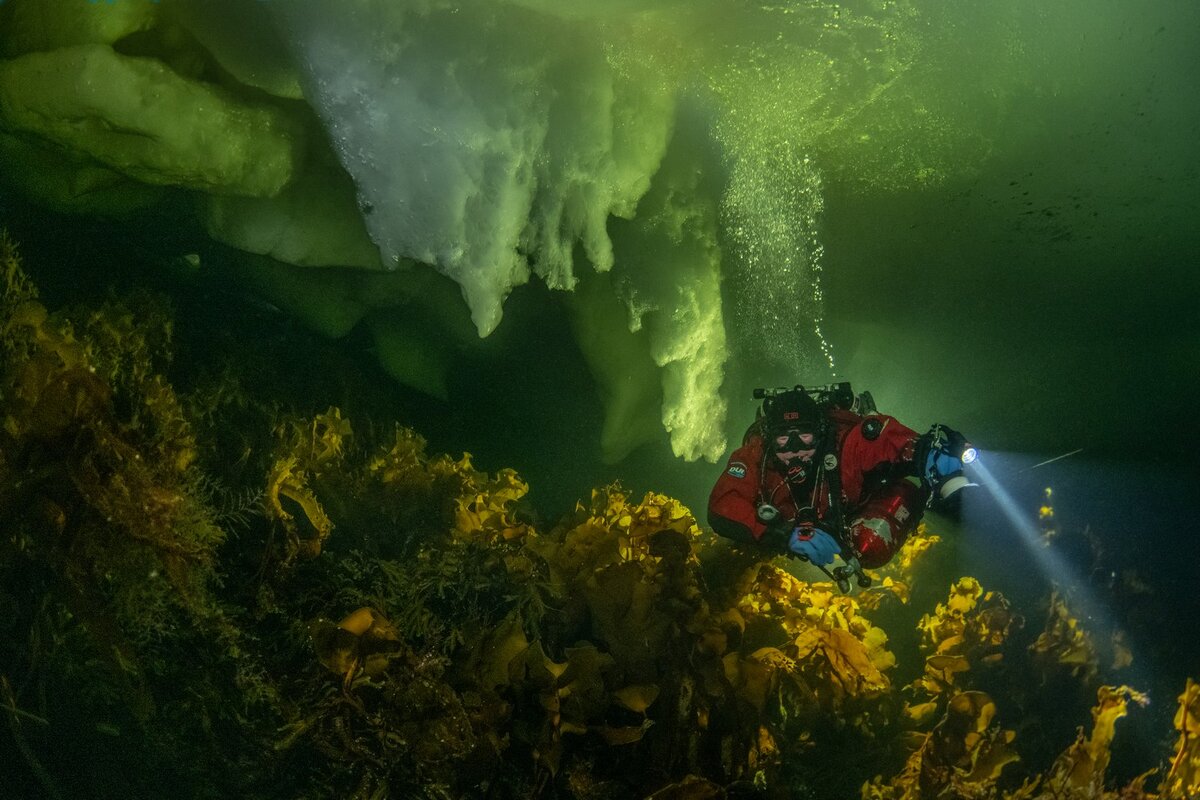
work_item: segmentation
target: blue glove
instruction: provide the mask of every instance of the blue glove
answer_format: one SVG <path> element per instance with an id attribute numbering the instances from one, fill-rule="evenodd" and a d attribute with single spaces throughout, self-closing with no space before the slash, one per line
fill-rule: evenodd
<path id="1" fill-rule="evenodd" d="M 833 562 L 835 556 L 841 552 L 840 547 L 835 539 L 828 533 L 818 528 L 797 527 L 793 530 L 789 543 L 789 549 L 798 556 L 818 566 L 824 566 Z"/>
<path id="2" fill-rule="evenodd" d="M 931 448 L 926 458 L 925 471 L 926 480 L 930 483 L 936 485 L 949 476 L 963 470 L 963 464 L 960 459 L 940 449 Z"/>
<path id="3" fill-rule="evenodd" d="M 922 470 L 921 477 L 930 485 L 935 487 L 939 485 L 947 478 L 963 471 L 964 465 L 957 453 L 961 453 L 967 443 L 962 434 L 941 424 L 936 424 L 930 431 L 922 436 L 918 442 L 915 460 Z"/>

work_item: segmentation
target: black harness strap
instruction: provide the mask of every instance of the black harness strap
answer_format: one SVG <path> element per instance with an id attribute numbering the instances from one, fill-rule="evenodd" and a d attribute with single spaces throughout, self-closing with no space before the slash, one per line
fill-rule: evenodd
<path id="1" fill-rule="evenodd" d="M 837 447 L 838 430 L 836 425 L 830 425 L 825 435 L 822 446 L 819 452 L 821 456 L 821 470 L 825 473 L 826 483 L 829 489 L 829 520 L 835 528 L 834 535 L 843 547 L 848 547 L 842 509 L 842 495 L 840 469 L 840 454 Z M 833 461 L 833 468 L 828 470 L 827 466 L 831 457 Z"/>

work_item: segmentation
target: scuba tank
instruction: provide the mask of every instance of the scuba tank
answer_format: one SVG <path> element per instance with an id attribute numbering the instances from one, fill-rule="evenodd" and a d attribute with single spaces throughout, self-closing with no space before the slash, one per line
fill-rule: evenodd
<path id="1" fill-rule="evenodd" d="M 916 527 L 930 498 L 932 490 L 915 478 L 900 480 L 891 491 L 871 499 L 859 511 L 847 527 L 848 543 L 865 568 L 881 567 L 898 550 Z"/>

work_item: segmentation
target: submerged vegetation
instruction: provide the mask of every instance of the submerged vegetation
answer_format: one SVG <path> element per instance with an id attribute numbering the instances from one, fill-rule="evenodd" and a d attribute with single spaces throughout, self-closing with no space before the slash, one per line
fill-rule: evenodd
<path id="1" fill-rule="evenodd" d="M 939 538 L 924 528 L 867 591 L 849 597 L 711 537 L 680 502 L 658 493 L 635 497 L 617 484 L 598 488 L 554 523 L 543 523 L 525 502 L 529 486 L 514 471 L 480 472 L 470 458 L 429 454 L 421 435 L 401 425 L 358 424 L 337 407 L 307 415 L 252 390 L 234 364 L 183 384 L 172 379 L 173 316 L 165 300 L 141 291 L 88 306 L 47 309 L 7 237 L 1 240 L 0 362 L 0 712 L 5 796 L 93 797 L 628 798 L 861 797 L 865 800 L 959 797 L 1022 800 L 1188 798 L 1200 791 L 1200 685 L 1189 680 L 1178 699 L 1173 748 L 1144 774 L 1117 786 L 1107 773 L 1118 721 L 1148 698 L 1135 688 L 1104 683 L 1129 654 L 1095 642 L 1062 596 L 1051 597 L 1041 630 L 999 593 L 966 576 L 937 593 L 927 564 Z M 1044 770 L 1022 769 L 1022 732 L 1065 687 L 1096 698 L 1091 721 Z M 932 610 L 915 608 L 918 595 L 945 597 Z"/>

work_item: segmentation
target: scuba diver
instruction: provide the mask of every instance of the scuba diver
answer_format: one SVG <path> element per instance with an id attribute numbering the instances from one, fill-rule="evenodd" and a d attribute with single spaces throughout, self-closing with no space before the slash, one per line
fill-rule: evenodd
<path id="1" fill-rule="evenodd" d="M 880 567 L 890 560 L 915 528 L 933 500 L 945 500 L 970 483 L 963 474 L 964 463 L 973 462 L 976 452 L 962 435 L 939 423 L 922 436 L 889 416 L 877 413 L 869 392 L 855 396 L 846 382 L 813 388 L 756 389 L 753 396 L 763 402 L 740 447 L 733 452 L 710 494 L 707 522 L 718 535 L 743 543 L 759 545 L 777 554 L 790 554 L 812 563 L 836 581 L 843 592 L 849 591 L 849 576 L 856 576 L 859 586 L 871 585 L 862 569 Z M 841 556 L 846 565 L 828 571 L 836 556 Z"/>

